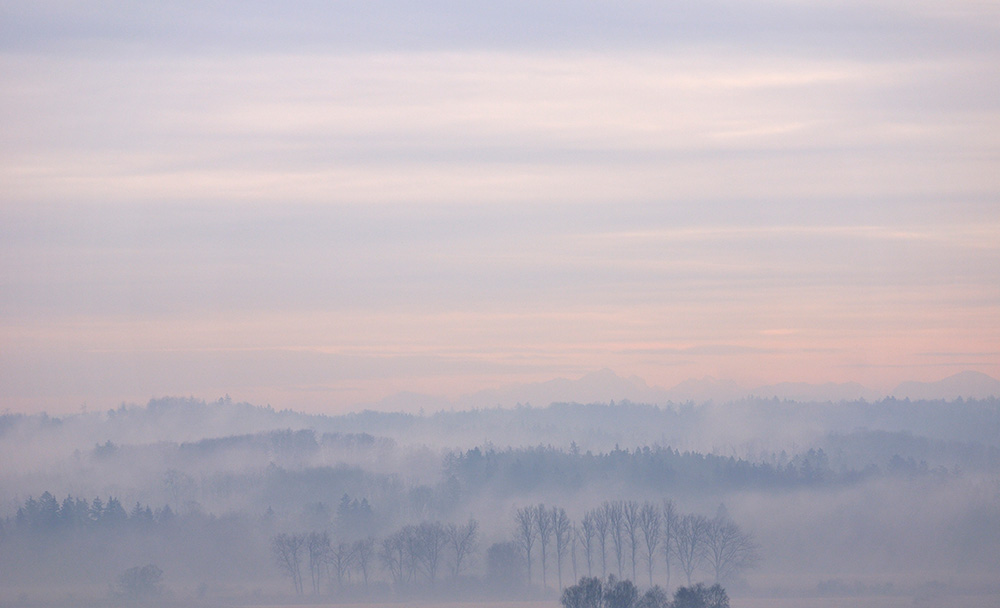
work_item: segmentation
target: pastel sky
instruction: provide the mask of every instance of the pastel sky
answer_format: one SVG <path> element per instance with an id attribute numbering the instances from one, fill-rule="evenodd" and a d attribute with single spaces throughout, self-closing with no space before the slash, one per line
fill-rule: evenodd
<path id="1" fill-rule="evenodd" d="M 728 377 L 748 386 L 782 381 L 857 382 L 885 391 L 903 380 L 935 380 L 968 368 L 1000 377 L 1000 3 L 966 0 L 611 2 L 516 1 L 512 2 L 57 2 L 0 2 L 0 410 L 69 412 L 170 395 L 219 396 L 331 414 L 404 390 L 449 396 L 507 384 L 581 375 L 605 367 L 667 387 L 689 378 Z"/>

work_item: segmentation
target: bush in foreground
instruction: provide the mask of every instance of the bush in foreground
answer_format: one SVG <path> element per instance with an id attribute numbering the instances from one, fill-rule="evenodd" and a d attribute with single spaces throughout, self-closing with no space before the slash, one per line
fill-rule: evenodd
<path id="1" fill-rule="evenodd" d="M 561 597 L 561 603 L 564 608 L 730 608 L 729 599 L 723 587 L 718 584 L 707 587 L 701 583 L 688 587 L 678 587 L 672 602 L 659 586 L 654 586 L 641 595 L 631 580 L 617 580 L 614 576 L 609 576 L 605 582 L 595 577 L 583 577 L 577 584 L 566 588 Z"/>

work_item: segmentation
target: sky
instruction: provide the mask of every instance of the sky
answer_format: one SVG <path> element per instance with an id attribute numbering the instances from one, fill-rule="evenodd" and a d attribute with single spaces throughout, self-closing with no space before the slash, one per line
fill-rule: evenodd
<path id="1" fill-rule="evenodd" d="M 750 386 L 780 382 L 858 382 L 883 391 L 904 380 L 936 380 L 966 369 L 1000 376 L 1000 4 L 983 1 L 907 1 L 507 2 L 37 2 L 0 3 L 0 412 L 75 412 L 170 395 L 236 399 L 314 412 L 340 413 L 405 390 L 454 398 L 481 389 L 585 374 L 604 367 L 663 387 L 710 375 Z"/>

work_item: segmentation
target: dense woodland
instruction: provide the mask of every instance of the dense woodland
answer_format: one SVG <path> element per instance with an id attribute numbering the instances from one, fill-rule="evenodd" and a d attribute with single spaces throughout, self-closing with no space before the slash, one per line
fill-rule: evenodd
<path id="1" fill-rule="evenodd" d="M 435 598 L 557 598 L 580 579 L 630 581 L 640 595 L 659 587 L 663 598 L 700 584 L 722 583 L 733 597 L 777 589 L 784 594 L 922 593 L 921 589 L 990 592 L 997 573 L 994 556 L 1000 547 L 1000 405 L 999 401 L 841 403 L 743 402 L 721 405 L 568 404 L 421 415 L 369 412 L 338 417 L 310 416 L 221 400 L 165 399 L 103 412 L 63 417 L 0 415 L 0 586 L 4 602 L 114 597 L 125 602 L 153 596 L 175 600 L 282 601 L 292 596 L 381 601 L 400 596 Z M 752 423 L 757 414 L 778 421 L 765 431 Z"/>

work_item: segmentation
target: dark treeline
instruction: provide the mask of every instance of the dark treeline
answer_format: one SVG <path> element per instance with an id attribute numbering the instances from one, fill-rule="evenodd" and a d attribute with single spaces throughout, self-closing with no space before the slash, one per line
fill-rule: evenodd
<path id="1" fill-rule="evenodd" d="M 144 406 L 124 405 L 116 409 L 55 418 L 46 415 L 0 414 L 0 438 L 18 434 L 18 429 L 86 437 L 88 442 L 141 443 L 172 441 L 196 443 L 204 439 L 251 435 L 264 430 L 311 429 L 320 434 L 370 436 L 404 442 L 418 436 L 422 441 L 467 449 L 483 443 L 484 437 L 501 445 L 567 445 L 574 440 L 584 449 L 608 452 L 615 446 L 670 445 L 683 451 L 713 452 L 719 436 L 728 436 L 734 447 L 769 434 L 800 444 L 815 446 L 825 435 L 850 435 L 857 432 L 880 431 L 925 438 L 941 449 L 958 444 L 1000 447 L 1000 399 L 941 401 L 909 401 L 889 398 L 875 402 L 803 403 L 773 399 L 748 399 L 726 404 L 682 404 L 648 405 L 625 402 L 613 404 L 554 404 L 544 407 L 492 408 L 425 415 L 369 411 L 338 416 L 312 415 L 222 400 L 210 403 L 192 398 L 156 398 Z"/>
<path id="2" fill-rule="evenodd" d="M 66 585 L 112 584 L 128 569 L 152 563 L 166 573 L 167 583 L 202 584 L 209 587 L 222 581 L 242 581 L 248 585 L 257 578 L 270 576 L 270 562 L 261 547 L 274 529 L 273 518 L 234 513 L 219 515 L 207 513 L 192 504 L 176 511 L 167 504 L 156 508 L 136 502 L 129 509 L 116 497 L 85 499 L 69 496 L 59 499 L 48 491 L 39 497 L 26 499 L 13 516 L 0 520 L 0 572 L 6 585 L 31 581 L 44 587 L 59 588 Z"/>
<path id="3" fill-rule="evenodd" d="M 183 453 L 202 457 L 235 450 L 265 452 L 278 457 L 285 455 L 296 458 L 307 457 L 317 453 L 323 448 L 332 448 L 370 450 L 380 447 L 391 449 L 395 444 L 392 440 L 380 439 L 366 433 L 320 433 L 307 429 L 294 430 L 283 429 L 270 432 L 210 438 L 180 444 L 179 450 Z"/>
<path id="4" fill-rule="evenodd" d="M 681 452 L 669 447 L 647 446 L 630 450 L 617 448 L 605 453 L 580 452 L 573 445 L 567 450 L 539 446 L 534 448 L 513 449 L 477 448 L 460 453 L 449 453 L 445 459 L 445 472 L 471 488 L 490 488 L 504 492 L 511 490 L 527 492 L 540 488 L 579 489 L 597 481 L 646 488 L 656 491 L 668 491 L 680 488 L 790 488 L 802 485 L 851 483 L 883 471 L 878 465 L 870 465 L 863 469 L 833 469 L 824 450 L 811 449 L 793 456 L 781 454 L 782 463 L 754 462 L 739 458 L 693 452 Z"/>
<path id="5" fill-rule="evenodd" d="M 367 533 L 382 533 L 396 520 L 452 519 L 479 499 L 507 499 L 596 491 L 624 495 L 675 494 L 715 496 L 728 492 L 848 487 L 879 479 L 896 477 L 942 479 L 962 474 L 960 469 L 950 469 L 886 450 L 879 435 L 873 437 L 874 460 L 859 460 L 857 467 L 833 466 L 835 458 L 822 448 L 811 448 L 795 454 L 769 454 L 766 461 L 648 446 L 604 452 L 581 451 L 572 445 L 565 449 L 548 446 L 515 448 L 477 447 L 469 450 L 423 453 L 413 463 L 393 442 L 363 435 L 319 436 L 310 430 L 278 431 L 178 444 L 159 443 L 147 446 L 121 446 L 107 442 L 90 449 L 86 474 L 115 475 L 118 470 L 148 466 L 143 495 L 155 497 L 149 502 L 178 505 L 197 504 L 212 512 L 242 511 L 261 512 L 269 506 L 289 519 L 299 518 L 303 526 L 348 528 L 360 524 L 344 522 L 340 502 L 344 496 L 362 498 L 374 510 L 363 525 Z M 395 457 L 412 470 L 412 474 L 376 470 Z M 355 463 L 323 464 L 343 457 L 346 444 Z"/>
<path id="6" fill-rule="evenodd" d="M 617 447 L 605 452 L 548 446 L 498 448 L 490 445 L 465 450 L 417 451 L 400 446 L 395 441 L 366 434 L 334 433 L 288 429 L 186 442 L 121 445 L 106 441 L 72 457 L 80 471 L 73 485 L 90 478 L 122 478 L 140 471 L 124 509 L 131 510 L 137 501 L 184 506 L 192 503 L 209 512 L 262 512 L 269 507 L 306 527 L 329 528 L 339 531 L 361 524 L 344 520 L 341 502 L 344 495 L 362 500 L 372 509 L 363 525 L 366 533 L 382 534 L 397 521 L 453 520 L 478 500 L 511 500 L 590 492 L 641 497 L 652 494 L 717 495 L 741 491 L 789 491 L 797 489 L 848 487 L 879 479 L 896 477 L 942 479 L 960 475 L 967 469 L 934 465 L 933 443 L 892 434 L 870 432 L 834 438 L 826 448 L 810 448 L 791 454 L 784 451 L 762 455 L 759 459 L 686 451 L 656 445 L 625 449 Z M 996 448 L 974 449 L 964 444 L 983 466 L 991 466 Z M 96 490 L 121 494 L 120 490 L 97 486 Z"/>
<path id="7" fill-rule="evenodd" d="M 810 448 L 798 453 L 767 453 L 763 460 L 679 450 L 657 445 L 625 449 L 617 447 L 607 452 L 580 451 L 573 443 L 567 449 L 545 446 L 513 448 L 479 447 L 462 451 L 445 451 L 443 458 L 431 457 L 431 465 L 437 469 L 425 477 L 440 478 L 468 494 L 481 492 L 517 496 L 541 490 L 570 491 L 607 483 L 623 488 L 643 488 L 652 492 L 772 489 L 853 484 L 875 477 L 903 475 L 950 476 L 963 469 L 932 465 L 934 455 L 926 442 L 884 433 L 861 433 L 828 439 L 835 455 L 822 448 Z M 194 500 L 209 497 L 252 496 L 255 502 L 274 505 L 318 502 L 328 498 L 331 486 L 352 495 L 374 494 L 391 495 L 397 505 L 410 503 L 410 508 L 424 510 L 432 484 L 406 490 L 396 474 L 371 471 L 364 463 L 323 465 L 323 446 L 348 446 L 355 452 L 394 451 L 394 442 L 365 435 L 321 435 L 308 430 L 283 430 L 176 445 L 123 446 L 107 443 L 93 448 L 93 456 L 108 461 L 120 450 L 124 459 L 150 450 L 169 465 L 164 484 L 181 499 Z M 190 457 L 200 463 L 213 456 L 247 457 L 254 453 L 261 455 L 262 470 L 220 470 L 198 476 L 183 472 Z M 964 460 L 993 468 L 1000 460 L 999 448 L 961 444 L 953 449 L 964 454 Z M 432 499 L 443 510 L 457 498 L 442 491 Z"/>
<path id="8" fill-rule="evenodd" d="M 13 521 L 5 521 L 0 529 L 10 533 L 23 533 L 52 534 L 87 530 L 108 529 L 115 530 L 126 526 L 136 529 L 143 529 L 156 524 L 168 524 L 174 520 L 175 516 L 168 504 L 155 512 L 148 506 L 137 502 L 128 512 L 117 498 L 109 496 L 106 502 L 96 496 L 91 502 L 78 497 L 66 496 L 61 502 L 47 490 L 37 499 L 30 497 L 18 508 Z"/>

